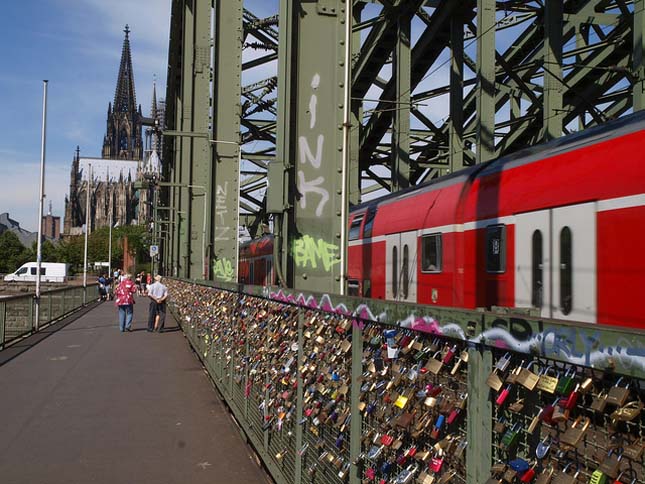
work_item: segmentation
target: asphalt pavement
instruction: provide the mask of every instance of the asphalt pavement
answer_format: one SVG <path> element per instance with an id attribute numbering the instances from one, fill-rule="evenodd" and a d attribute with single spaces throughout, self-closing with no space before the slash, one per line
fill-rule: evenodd
<path id="1" fill-rule="evenodd" d="M 0 366 L 0 481 L 4 484 L 38 483 L 83 484 L 169 484 L 268 483 L 268 479 L 242 438 L 180 330 L 169 314 L 164 334 L 146 332 L 147 300 L 140 296 L 135 305 L 134 331 L 122 333 L 118 328 L 116 309 L 112 302 L 103 303 Z"/>

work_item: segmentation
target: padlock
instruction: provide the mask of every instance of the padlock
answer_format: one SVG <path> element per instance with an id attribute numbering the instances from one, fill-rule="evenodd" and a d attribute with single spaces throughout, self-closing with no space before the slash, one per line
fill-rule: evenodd
<path id="1" fill-rule="evenodd" d="M 523 474 L 525 472 L 530 468 L 530 464 L 525 460 L 521 458 L 517 458 L 508 462 L 509 467 L 515 471 L 519 474 Z"/>
<path id="2" fill-rule="evenodd" d="M 521 367 L 517 376 L 516 379 L 517 382 L 526 388 L 531 391 L 535 388 L 539 380 L 539 376 L 530 370 L 538 362 L 534 360 L 528 363 L 525 367 Z"/>
<path id="3" fill-rule="evenodd" d="M 632 478 L 632 479 L 629 484 L 636 484 L 638 481 L 638 476 L 636 471 L 633 467 L 629 469 L 624 470 L 626 471 L 622 471 L 613 483 L 614 484 L 627 484 L 626 481 L 623 481 L 623 476 L 627 477 L 628 476 Z"/>
<path id="4" fill-rule="evenodd" d="M 486 381 L 486 384 L 492 389 L 496 391 L 498 391 L 502 388 L 503 384 L 503 382 L 499 376 L 497 372 L 499 371 L 495 367 L 488 377 Z"/>
<path id="5" fill-rule="evenodd" d="M 430 357 L 424 366 L 426 369 L 435 375 L 439 373 L 443 366 L 443 362 L 436 358 L 442 353 L 438 351 L 431 357 Z"/>
<path id="6" fill-rule="evenodd" d="M 495 366 L 498 370 L 503 372 L 507 369 L 510 364 L 511 360 L 511 354 L 507 352 L 496 362 Z"/>
<path id="7" fill-rule="evenodd" d="M 550 449 L 551 445 L 551 436 L 547 435 L 543 440 L 539 442 L 536 446 L 535 454 L 538 459 L 544 459 L 547 455 Z"/>
<path id="8" fill-rule="evenodd" d="M 536 475 L 535 465 L 527 469 L 524 473 L 519 476 L 520 482 L 525 483 L 531 483 L 534 479 Z"/>
<path id="9" fill-rule="evenodd" d="M 620 385 L 624 378 L 620 377 L 614 386 L 610 388 L 606 401 L 607 404 L 615 405 L 620 407 L 624 406 L 627 401 L 629 397 L 630 392 L 628 383 L 625 387 L 621 387 Z"/>
<path id="10" fill-rule="evenodd" d="M 553 366 L 547 366 L 541 371 L 539 375 L 539 379 L 535 387 L 540 390 L 552 394 L 554 393 L 558 383 L 560 374 Z M 548 374 L 551 372 L 555 372 L 555 376 Z"/>
<path id="11" fill-rule="evenodd" d="M 568 470 L 573 463 L 568 463 L 561 472 L 560 472 L 553 477 L 552 484 L 576 484 L 578 476 L 580 475 L 580 471 L 576 470 L 575 474 L 568 474 Z"/>
<path id="12" fill-rule="evenodd" d="M 502 437 L 500 444 L 502 448 L 509 449 L 513 447 L 519 442 L 520 433 L 519 432 L 521 428 L 520 423 L 516 423 L 511 428 L 507 430 Z"/>
<path id="13" fill-rule="evenodd" d="M 564 376 L 561 376 L 556 387 L 555 392 L 562 395 L 567 395 L 574 389 L 575 385 L 575 368 L 571 366 L 566 372 Z"/>
<path id="14" fill-rule="evenodd" d="M 611 449 L 608 453 L 607 457 L 604 459 L 599 468 L 600 471 L 615 480 L 620 473 L 620 469 L 622 458 L 622 449 Z"/>
<path id="15" fill-rule="evenodd" d="M 404 469 L 397 475 L 395 480 L 395 484 L 406 484 L 411 482 L 418 470 L 418 464 L 411 464 Z"/>
<path id="16" fill-rule="evenodd" d="M 512 389 L 511 385 L 508 385 L 499 393 L 495 401 L 495 403 L 499 406 L 503 405 L 504 403 L 507 399 L 510 393 L 511 387 Z"/>
<path id="17" fill-rule="evenodd" d="M 603 472 L 598 469 L 593 472 L 589 481 L 589 484 L 607 484 L 608 480 L 608 478 Z"/>
<path id="18" fill-rule="evenodd" d="M 437 473 L 440 473 L 445 459 L 442 453 L 436 453 L 431 459 L 428 465 L 430 471 Z"/>
<path id="19" fill-rule="evenodd" d="M 563 407 L 568 410 L 572 410 L 575 406 L 578 400 L 579 394 L 580 396 L 580 390 L 579 392 L 580 385 L 576 385 L 576 387 L 569 394 L 565 399 Z"/>

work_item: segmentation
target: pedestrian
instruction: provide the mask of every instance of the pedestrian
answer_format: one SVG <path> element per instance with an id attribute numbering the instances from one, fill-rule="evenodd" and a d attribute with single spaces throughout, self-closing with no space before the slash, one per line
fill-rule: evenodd
<path id="1" fill-rule="evenodd" d="M 137 295 L 141 295 L 142 294 L 141 289 L 141 274 L 139 273 L 138 272 L 135 276 L 135 283 L 137 291 Z"/>
<path id="2" fill-rule="evenodd" d="M 105 275 L 100 275 L 98 279 L 98 283 L 99 301 L 105 301 L 107 298 L 107 280 Z"/>
<path id="3" fill-rule="evenodd" d="M 167 287 L 161 283 L 162 277 L 159 275 L 154 276 L 155 282 L 148 287 L 148 296 L 151 300 L 149 308 L 148 327 L 147 331 L 150 332 L 155 331 L 162 332 L 165 324 L 166 306 L 166 302 L 168 295 Z"/>
<path id="4" fill-rule="evenodd" d="M 141 280 L 141 295 L 146 295 L 147 293 L 147 287 L 149 284 L 146 277 L 145 272 L 141 272 L 140 276 Z"/>
<path id="5" fill-rule="evenodd" d="M 134 298 L 133 296 L 136 291 L 136 287 L 129 274 L 125 274 L 116 289 L 115 294 L 116 297 L 115 304 L 118 308 L 120 332 L 128 331 L 132 331 L 131 326 L 132 326 Z"/>

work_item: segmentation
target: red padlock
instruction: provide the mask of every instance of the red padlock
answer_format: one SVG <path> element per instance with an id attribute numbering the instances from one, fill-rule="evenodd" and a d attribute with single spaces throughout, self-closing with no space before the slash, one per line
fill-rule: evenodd
<path id="1" fill-rule="evenodd" d="M 452 424 L 457 418 L 460 414 L 461 413 L 461 409 L 457 408 L 454 408 L 450 413 L 447 419 L 447 423 L 450 424 Z"/>
<path id="2" fill-rule="evenodd" d="M 503 389 L 498 395 L 495 401 L 497 405 L 503 405 L 510 393 L 511 385 L 509 385 Z"/>
<path id="3" fill-rule="evenodd" d="M 564 404 L 564 408 L 570 410 L 574 408 L 577 402 L 579 395 L 579 385 L 577 385 L 575 389 L 570 393 L 566 400 Z"/>
<path id="4" fill-rule="evenodd" d="M 443 465 L 444 459 L 443 457 L 438 457 L 434 456 L 436 457 L 432 457 L 429 463 L 429 469 L 435 473 L 439 473 L 440 472 Z"/>
<path id="5" fill-rule="evenodd" d="M 531 467 L 525 472 L 520 476 L 520 481 L 524 483 L 528 483 L 532 482 L 535 477 L 536 473 L 534 467 Z"/>
<path id="6" fill-rule="evenodd" d="M 449 364 L 452 360 L 455 354 L 457 349 L 456 345 L 453 346 L 453 347 L 448 350 L 444 357 L 442 361 L 444 365 L 445 365 Z"/>

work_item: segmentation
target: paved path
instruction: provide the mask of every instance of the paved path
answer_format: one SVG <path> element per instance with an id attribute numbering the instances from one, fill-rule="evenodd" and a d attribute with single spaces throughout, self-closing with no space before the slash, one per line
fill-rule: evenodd
<path id="1" fill-rule="evenodd" d="M 267 483 L 266 475 L 257 465 L 182 334 L 172 320 L 163 334 L 145 332 L 146 300 L 141 297 L 135 307 L 135 323 L 133 333 L 120 333 L 116 321 L 116 310 L 112 303 L 104 303 L 33 347 L 0 367 L 0 482 L 7 484 L 33 483 L 62 484 L 136 484 Z"/>

